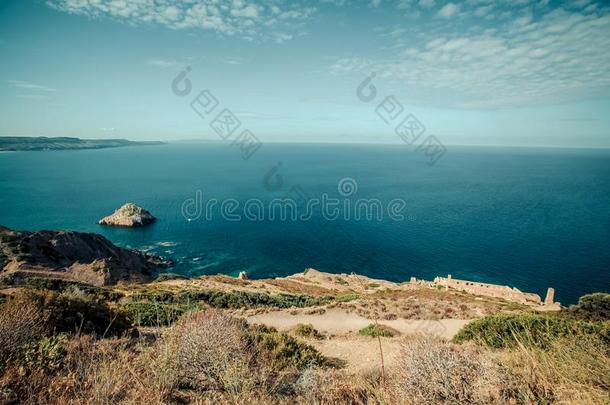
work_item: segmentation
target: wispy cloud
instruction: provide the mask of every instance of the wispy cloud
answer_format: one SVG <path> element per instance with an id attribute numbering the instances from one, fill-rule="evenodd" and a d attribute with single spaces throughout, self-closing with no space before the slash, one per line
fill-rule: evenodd
<path id="1" fill-rule="evenodd" d="M 244 63 L 242 59 L 240 58 L 226 58 L 222 60 L 224 63 L 232 65 L 241 65 Z"/>
<path id="2" fill-rule="evenodd" d="M 56 89 L 43 85 L 36 84 L 29 82 L 18 80 L 9 80 L 6 82 L 17 88 L 34 91 L 53 92 L 57 91 L 56 90 Z"/>
<path id="3" fill-rule="evenodd" d="M 51 98 L 47 95 L 41 94 L 20 94 L 16 96 L 23 99 L 24 99 L 36 101 L 46 101 L 50 99 Z"/>
<path id="4" fill-rule="evenodd" d="M 448 18 L 452 17 L 455 15 L 459 12 L 459 6 L 453 3 L 446 3 L 438 12 L 439 17 Z"/>
<path id="5" fill-rule="evenodd" d="M 239 36 L 246 40 L 251 40 L 268 38 L 281 42 L 291 38 L 295 31 L 299 29 L 299 23 L 307 19 L 316 11 L 314 7 L 274 0 L 268 1 L 221 0 L 209 1 L 181 0 L 174 1 L 164 0 L 142 0 L 138 1 L 104 0 L 89 1 L 75 0 L 48 0 L 47 4 L 54 9 L 72 14 L 96 18 L 107 17 L 131 24 L 159 24 L 174 29 L 201 29 L 228 36 Z M 275 35 L 267 35 L 271 32 Z"/>
<path id="6" fill-rule="evenodd" d="M 436 18 L 421 21 L 416 30 L 409 34 L 417 40 L 405 41 L 403 34 L 395 37 L 388 31 L 378 33 L 380 39 L 389 44 L 387 57 L 368 58 L 364 56 L 338 59 L 330 67 L 330 72 L 336 74 L 357 73 L 362 77 L 376 71 L 378 80 L 384 80 L 397 91 L 402 91 L 414 103 L 464 108 L 488 108 L 560 103 L 610 95 L 610 9 L 597 7 L 595 11 L 588 12 L 589 2 L 579 6 L 573 3 L 553 8 L 523 0 L 520 7 L 508 8 L 485 0 L 472 0 L 473 6 L 447 9 L 450 3 L 433 12 L 439 16 L 459 18 L 461 24 L 447 24 Z M 491 15 L 495 21 L 480 20 L 480 15 Z"/>
<path id="7" fill-rule="evenodd" d="M 146 64 L 149 65 L 164 68 L 175 68 L 179 67 L 184 66 L 185 63 L 177 60 L 172 60 L 157 58 L 153 58 L 146 61 Z"/>

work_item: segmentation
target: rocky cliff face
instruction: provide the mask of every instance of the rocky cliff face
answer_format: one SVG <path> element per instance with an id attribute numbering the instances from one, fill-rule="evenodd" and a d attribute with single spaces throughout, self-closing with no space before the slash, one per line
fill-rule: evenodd
<path id="1" fill-rule="evenodd" d="M 142 252 L 118 247 L 99 234 L 67 231 L 53 231 L 19 232 L 0 226 L 0 276 L 16 278 L 32 276 L 64 278 L 100 286 L 124 282 L 147 282 L 152 280 L 159 268 L 168 267 L 171 263 L 157 256 L 146 254 Z"/>
<path id="2" fill-rule="evenodd" d="M 156 219 L 150 212 L 132 203 L 126 203 L 109 216 L 102 218 L 98 223 L 102 225 L 118 226 L 131 227 L 138 227 L 147 225 L 155 221 Z"/>

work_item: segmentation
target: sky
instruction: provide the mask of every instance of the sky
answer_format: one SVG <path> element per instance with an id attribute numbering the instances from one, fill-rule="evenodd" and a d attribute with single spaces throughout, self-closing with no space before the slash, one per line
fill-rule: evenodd
<path id="1" fill-rule="evenodd" d="M 210 126 L 213 116 L 199 116 L 190 104 L 204 89 L 218 101 L 218 110 L 226 108 L 263 142 L 312 142 L 403 143 L 394 131 L 398 123 L 409 114 L 444 144 L 576 147 L 610 147 L 610 2 L 591 0 L 554 1 L 550 0 L 384 0 L 256 1 L 234 0 L 52 0 L 46 1 L 0 0 L 0 136 L 72 136 L 84 138 L 126 138 L 136 140 L 219 140 Z M 172 83 L 186 68 L 192 91 L 182 96 L 172 91 Z M 376 92 L 373 100 L 361 96 L 372 87 L 362 84 L 368 76 Z"/>

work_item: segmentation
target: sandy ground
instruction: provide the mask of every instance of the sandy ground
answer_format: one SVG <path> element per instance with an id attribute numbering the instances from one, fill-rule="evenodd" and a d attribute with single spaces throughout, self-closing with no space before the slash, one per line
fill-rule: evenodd
<path id="1" fill-rule="evenodd" d="M 286 311 L 276 311 L 248 317 L 247 321 L 251 323 L 259 323 L 274 327 L 279 330 L 284 331 L 292 329 L 298 324 L 312 324 L 314 328 L 321 332 L 334 335 L 342 335 L 356 332 L 374 322 L 373 320 L 338 309 L 330 309 L 322 314 L 307 314 L 292 315 Z M 471 320 L 447 319 L 437 320 L 419 320 L 397 319 L 395 320 L 380 320 L 379 323 L 397 330 L 402 334 L 423 334 L 432 335 L 446 339 L 450 339 L 465 325 Z"/>
<path id="2" fill-rule="evenodd" d="M 247 322 L 255 324 L 262 324 L 274 327 L 281 331 L 288 331 L 292 329 L 298 324 L 312 324 L 314 328 L 326 336 L 322 339 L 307 339 L 307 342 L 315 347 L 325 356 L 335 360 L 349 371 L 356 372 L 379 369 L 381 364 L 380 359 L 379 341 L 375 338 L 359 336 L 357 332 L 374 321 L 355 314 L 337 309 L 331 309 L 322 314 L 300 315 L 296 316 L 286 311 L 277 311 L 248 317 Z M 387 325 L 400 332 L 401 336 L 381 339 L 382 348 L 386 367 L 390 367 L 394 364 L 401 347 L 404 337 L 420 334 L 431 335 L 450 340 L 469 320 L 445 319 L 437 321 L 398 319 L 379 321 L 380 324 Z"/>

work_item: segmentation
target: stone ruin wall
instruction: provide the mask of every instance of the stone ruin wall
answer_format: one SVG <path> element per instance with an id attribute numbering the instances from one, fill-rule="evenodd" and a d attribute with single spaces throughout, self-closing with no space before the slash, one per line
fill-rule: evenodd
<path id="1" fill-rule="evenodd" d="M 477 282 L 467 280 L 453 279 L 450 274 L 448 277 L 436 277 L 432 283 L 424 280 L 418 280 L 412 277 L 410 282 L 413 284 L 427 285 L 433 287 L 442 286 L 447 288 L 451 288 L 469 293 L 474 295 L 478 295 L 504 299 L 508 301 L 531 305 L 543 305 L 541 297 L 537 294 L 531 293 L 525 293 L 517 289 L 507 286 Z M 552 294 L 547 294 L 547 298 L 544 305 L 550 305 L 546 302 L 553 300 Z M 549 293 L 553 290 L 549 288 Z"/>

